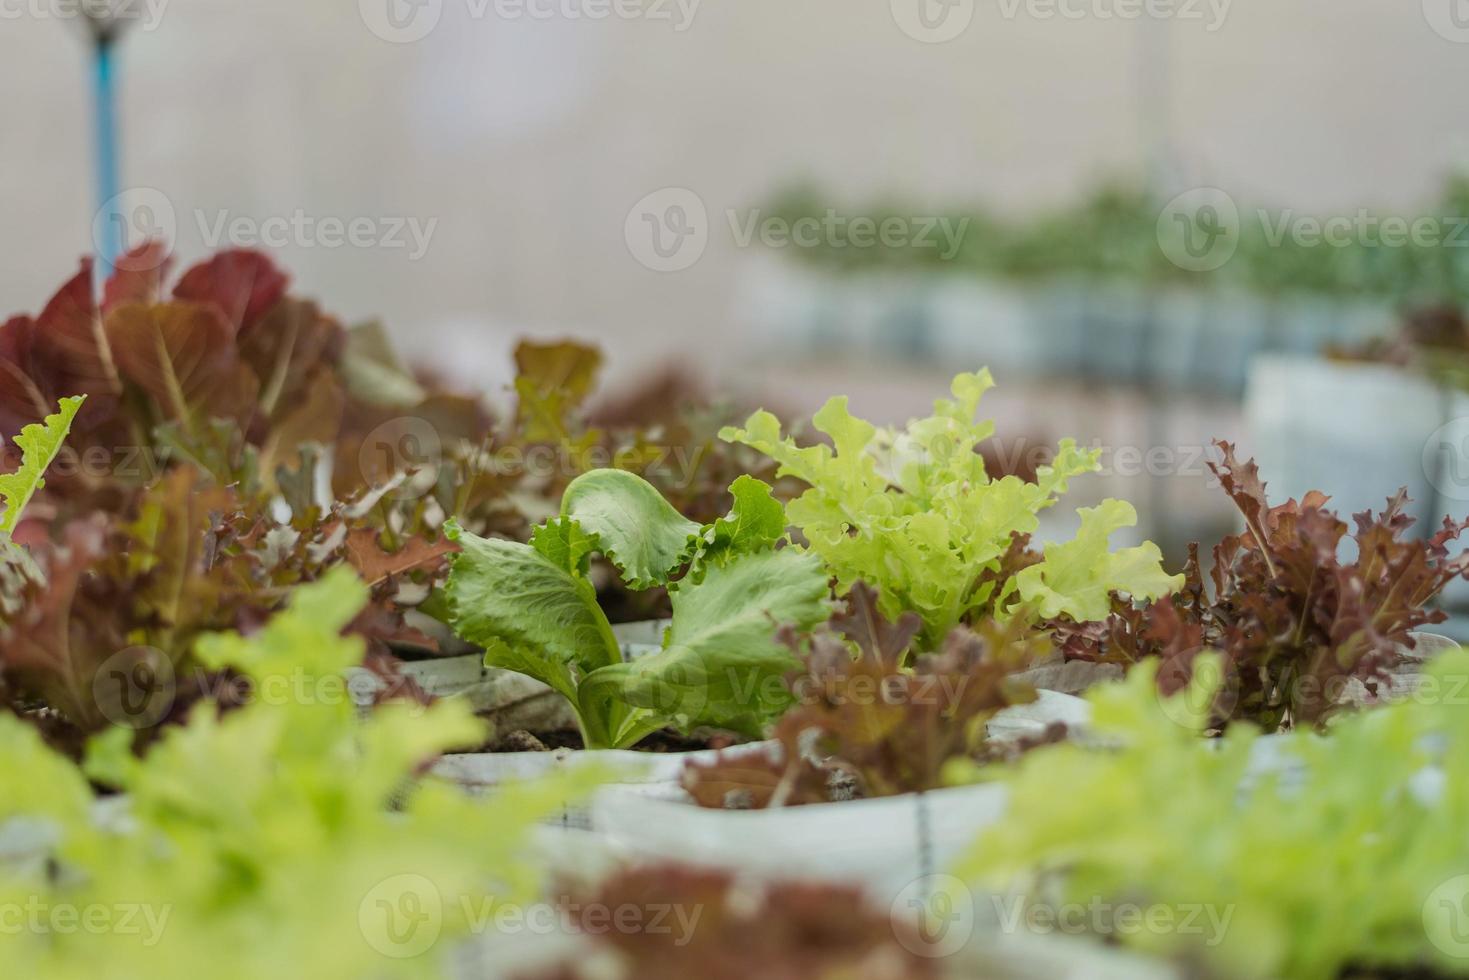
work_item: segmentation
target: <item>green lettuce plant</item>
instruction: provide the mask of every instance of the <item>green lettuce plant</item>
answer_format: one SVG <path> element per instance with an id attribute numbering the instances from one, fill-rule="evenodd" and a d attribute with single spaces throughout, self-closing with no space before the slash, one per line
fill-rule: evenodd
<path id="1" fill-rule="evenodd" d="M 721 437 L 759 449 L 781 464 L 778 474 L 802 480 L 809 488 L 788 506 L 788 518 L 836 577 L 839 591 L 847 591 L 860 579 L 881 589 L 883 614 L 894 619 L 911 609 L 924 619 L 919 648 L 933 651 L 954 626 L 987 615 L 1006 617 L 1025 605 L 1029 615 L 1047 619 L 1064 616 L 1080 622 L 1106 618 L 1113 592 L 1144 600 L 1168 594 L 1183 580 L 1163 573 L 1160 550 L 1150 542 L 1111 553 L 1107 542 L 1113 532 L 1136 524 L 1136 511 L 1124 501 L 1107 500 L 1094 508 L 1080 508 L 1081 528 L 1071 541 L 1045 545 L 1041 555 L 1028 550 L 1028 537 L 1038 529 L 1040 512 L 1054 505 L 1073 477 L 1098 470 L 1100 451 L 1081 451 L 1071 439 L 1062 442 L 1052 464 L 1039 469 L 1034 483 L 1012 475 L 992 480 L 976 447 L 995 434 L 994 422 L 976 419 L 980 398 L 994 384 L 989 371 L 958 375 L 950 386 L 953 398 L 936 400 L 933 415 L 898 430 L 879 427 L 850 415 L 846 397 L 832 398 L 814 417 L 815 427 L 832 441 L 803 448 L 782 433 L 777 417 L 763 411 L 753 414 L 742 429 L 726 428 Z"/>
<path id="2" fill-rule="evenodd" d="M 341 673 L 362 658 L 363 642 L 340 631 L 367 601 L 367 589 L 343 568 L 295 592 L 291 604 L 254 636 L 216 635 L 201 642 L 199 656 L 215 667 L 231 667 L 250 680 L 248 706 L 222 714 L 212 702 L 198 705 L 187 727 L 169 729 L 141 760 L 130 753 L 131 733 L 119 728 L 93 742 L 85 773 L 43 745 L 35 729 L 0 714 L 0 834 L 30 828 L 33 838 L 49 842 L 40 861 L 10 861 L 0 849 L 0 906 L 9 912 L 1 945 L 6 975 L 83 980 L 104 976 L 134 980 L 188 980 L 201 976 L 248 980 L 267 976 L 444 977 L 452 942 L 474 930 L 476 910 L 533 898 L 543 871 L 528 854 L 531 830 L 593 776 L 506 787 L 490 799 L 473 799 L 451 785 L 412 779 L 424 759 L 482 736 L 481 725 L 461 703 L 388 704 L 359 722 Z M 124 819 L 98 822 L 87 777 L 127 793 Z"/>
<path id="3" fill-rule="evenodd" d="M 1330 980 L 1348 969 L 1466 974 L 1464 912 L 1469 894 L 1469 773 L 1460 762 L 1469 752 L 1469 651 L 1454 650 L 1433 661 L 1424 686 L 1409 700 L 1340 718 L 1325 736 L 1301 729 L 1263 741 L 1257 726 L 1236 721 L 1219 740 L 1201 740 L 1199 734 L 1210 721 L 1220 664 L 1215 654 L 1204 654 L 1189 686 L 1168 700 L 1156 693 L 1156 661 L 1137 665 L 1124 682 L 1093 690 L 1094 733 L 1108 749 L 1065 744 L 1034 750 L 1005 779 L 1011 800 L 1004 820 L 982 835 L 955 871 L 962 879 L 1022 894 L 1032 907 L 1141 908 L 1141 922 L 1171 922 L 1174 927 L 1132 928 L 1119 919 L 1102 929 L 1131 947 L 1205 966 L 1210 977 Z"/>
<path id="4" fill-rule="evenodd" d="M 559 515 L 536 528 L 529 544 L 479 537 L 451 524 L 447 533 L 459 544 L 444 591 L 450 623 L 461 638 L 486 648 L 486 664 L 533 676 L 562 694 L 575 709 L 587 748 L 627 748 L 658 729 L 715 726 L 756 736 L 790 704 L 790 696 L 780 679 L 797 661 L 774 636 L 779 625 L 812 626 L 826 617 L 827 577 L 816 557 L 781 546 L 786 536 L 784 511 L 767 484 L 745 475 L 730 486 L 735 504 L 727 516 L 703 527 L 684 518 L 644 479 L 627 472 L 602 468 L 577 477 L 564 492 Z M 674 615 L 659 652 L 626 663 L 589 577 L 591 554 L 602 553 L 634 590 L 668 586 Z"/>

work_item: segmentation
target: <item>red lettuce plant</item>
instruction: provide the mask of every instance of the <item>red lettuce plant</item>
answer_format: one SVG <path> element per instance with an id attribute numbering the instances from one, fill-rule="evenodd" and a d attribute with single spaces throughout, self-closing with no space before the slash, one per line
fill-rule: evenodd
<path id="1" fill-rule="evenodd" d="M 753 976 L 774 980 L 920 980 L 938 975 L 935 960 L 913 952 L 925 948 L 914 927 L 871 908 L 858 887 L 792 882 L 765 885 L 742 881 L 727 872 L 676 865 L 653 865 L 629 869 L 613 875 L 590 895 L 569 903 L 565 911 L 571 930 L 595 937 L 596 947 L 614 954 L 598 975 L 635 977 L 639 980 L 682 980 L 695 976 L 710 980 L 741 980 Z M 535 975 L 540 980 L 572 980 L 589 975 L 571 962 Z M 606 928 L 607 910 L 616 910 L 628 920 L 636 913 L 646 917 L 646 928 Z"/>
<path id="2" fill-rule="evenodd" d="M 904 666 L 923 623 L 915 613 L 905 613 L 894 622 L 882 615 L 877 592 L 860 582 L 824 629 L 804 637 L 789 626 L 780 635 L 804 665 L 786 679 L 796 703 L 776 725 L 777 752 L 729 754 L 710 764 L 690 763 L 684 773 L 683 786 L 701 806 L 759 808 L 829 801 L 836 796 L 882 797 L 939 788 L 948 762 L 987 755 L 985 723 L 1004 707 L 1034 701 L 1035 690 L 1014 674 L 1047 655 L 1049 640 L 1014 620 L 1005 626 L 990 620 L 973 629 L 960 627 L 950 632 L 937 652 L 915 656 L 911 667 Z"/>
<path id="3" fill-rule="evenodd" d="M 1329 498 L 1318 492 L 1271 507 L 1254 461 L 1237 461 L 1232 444 L 1219 442 L 1223 461 L 1210 465 L 1245 520 L 1245 531 L 1227 537 L 1214 548 L 1209 588 L 1194 547 L 1186 570 L 1186 586 L 1173 596 L 1139 607 L 1116 599 L 1110 619 L 1089 625 L 1060 620 L 1052 623 L 1067 657 L 1129 666 L 1145 659 L 1160 658 L 1159 685 L 1165 695 L 1187 687 L 1197 655 L 1208 648 L 1223 652 L 1226 677 L 1214 705 L 1215 725 L 1246 718 L 1272 730 L 1296 724 L 1319 725 L 1344 706 L 1343 696 L 1353 680 L 1374 691 L 1414 646 L 1412 631 L 1447 618 L 1427 605 L 1453 578 L 1469 575 L 1469 552 L 1452 554 L 1449 546 L 1469 524 L 1446 519 L 1441 530 L 1425 540 L 1405 536 L 1413 521 L 1404 511 L 1408 500 L 1401 490 L 1380 513 L 1365 512 L 1354 516 L 1355 531 L 1326 506 Z M 1343 560 L 1343 547 L 1348 541 L 1355 557 Z"/>

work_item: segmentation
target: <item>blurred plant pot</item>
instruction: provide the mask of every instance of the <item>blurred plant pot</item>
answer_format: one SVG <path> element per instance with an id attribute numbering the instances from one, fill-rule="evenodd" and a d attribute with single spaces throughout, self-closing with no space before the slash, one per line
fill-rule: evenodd
<path id="1" fill-rule="evenodd" d="M 1334 507 L 1343 514 L 1382 509 L 1387 499 L 1406 485 L 1419 535 L 1436 522 L 1435 475 L 1424 471 L 1426 445 L 1444 420 L 1444 396 L 1436 386 L 1414 373 L 1388 365 L 1328 361 L 1317 357 L 1262 355 L 1252 362 L 1246 398 L 1246 427 L 1251 436 L 1250 454 L 1255 456 L 1274 502 L 1318 490 L 1331 495 Z"/>
<path id="2" fill-rule="evenodd" d="M 516 672 L 484 666 L 482 654 L 403 663 L 398 670 L 432 696 L 467 698 L 477 714 L 491 722 L 494 736 L 521 730 L 536 733 L 576 729 L 577 719 L 563 696 L 543 683 Z M 467 753 L 443 756 L 431 770 L 431 776 L 453 782 L 473 793 L 486 793 L 507 782 L 531 779 L 556 771 L 589 764 L 608 769 L 615 785 L 654 794 L 676 790 L 685 759 L 713 758 L 716 750 L 658 753 L 629 751 L 586 751 L 562 748 L 549 751 Z M 648 620 L 612 626 L 626 660 L 659 651 L 669 620 Z M 359 706 L 365 709 L 386 685 L 382 679 L 364 670 L 354 671 L 350 685 Z M 591 829 L 590 805 L 567 806 L 551 823 L 570 828 Z M 756 746 L 739 746 L 725 751 L 749 750 Z"/>
<path id="3" fill-rule="evenodd" d="M 863 884 L 887 901 L 915 879 L 944 871 L 974 839 L 978 831 L 1000 817 L 1007 793 L 999 784 L 959 787 L 890 797 L 758 810 L 723 810 L 695 807 L 678 783 L 679 771 L 670 771 L 671 779 L 656 792 L 630 792 L 623 786 L 604 787 L 592 800 L 592 824 L 613 843 L 632 853 L 724 868 L 741 873 L 772 877 L 801 877 Z M 989 739 L 1004 741 L 1041 733 L 1051 722 L 1063 722 L 1082 730 L 1090 716 L 1090 706 L 1076 697 L 1042 691 L 1037 702 L 1000 712 L 987 726 Z M 776 742 L 723 751 L 780 751 Z"/>
<path id="4" fill-rule="evenodd" d="M 998 279 L 974 279 L 950 275 L 934 284 L 932 356 L 965 364 L 989 366 L 996 373 L 1031 375 L 1045 370 L 1058 348 L 1050 320 L 1037 315 L 1033 293 L 1021 284 Z M 922 282 L 914 281 L 915 290 L 922 287 Z"/>
<path id="5" fill-rule="evenodd" d="M 1028 928 L 1025 922 L 999 921 L 1000 910 L 1012 917 L 1013 899 L 973 892 L 947 907 L 941 927 L 915 930 L 911 924 L 922 901 L 905 893 L 897 903 L 878 895 L 868 895 L 867 904 L 877 914 L 887 913 L 894 924 L 904 923 L 901 941 L 913 955 L 930 961 L 932 980 L 1052 980 L 1183 980 L 1187 973 L 1166 961 L 1112 946 L 1099 937 L 1065 934 L 1053 925 Z M 635 965 L 613 951 L 594 931 L 567 925 L 563 917 L 547 916 L 556 928 L 498 933 L 490 929 L 454 950 L 452 974 L 455 980 L 477 980 L 491 976 L 595 977 L 601 980 L 640 980 Z M 841 977 L 910 976 L 898 964 L 885 957 L 868 959 L 854 972 L 840 972 Z M 802 883 L 801 875 L 794 872 L 777 876 L 782 883 Z M 691 940 L 668 930 L 666 942 L 681 945 Z M 655 901 L 662 897 L 651 891 L 645 899 Z"/>
<path id="6" fill-rule="evenodd" d="M 719 750 L 706 749 L 688 752 L 649 753 L 626 750 L 584 751 L 564 748 L 546 752 L 478 753 L 443 756 L 432 768 L 430 775 L 453 783 L 473 794 L 486 794 L 507 783 L 534 779 L 555 772 L 590 766 L 602 771 L 607 778 L 602 791 L 616 790 L 630 798 L 677 799 L 682 796 L 680 777 L 687 761 L 710 763 L 723 753 L 734 754 L 770 751 L 774 743 L 758 742 Z M 601 830 L 599 815 L 591 801 L 564 805 L 561 813 L 547 822 L 567 829 Z"/>
<path id="7" fill-rule="evenodd" d="M 1422 465 L 1424 472 L 1428 474 L 1436 493 L 1436 506 L 1433 521 L 1435 529 L 1447 518 L 1459 521 L 1469 519 L 1469 393 L 1456 389 L 1448 389 L 1444 395 L 1444 410 L 1441 424 L 1428 438 L 1423 448 Z M 1469 582 L 1457 578 L 1445 588 L 1441 596 L 1441 603 L 1450 610 L 1469 611 Z"/>

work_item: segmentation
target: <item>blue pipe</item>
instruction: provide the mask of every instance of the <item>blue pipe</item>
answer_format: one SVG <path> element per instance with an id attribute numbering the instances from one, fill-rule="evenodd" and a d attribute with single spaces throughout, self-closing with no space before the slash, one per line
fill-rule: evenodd
<path id="1" fill-rule="evenodd" d="M 98 249 L 97 262 L 99 276 L 104 279 L 111 275 L 117 258 L 124 252 L 126 241 L 126 217 L 119 208 L 118 196 L 120 192 L 116 103 L 116 89 L 114 40 L 109 32 L 98 31 L 96 35 L 94 72 L 95 173 L 98 208 L 94 234 L 94 243 Z"/>

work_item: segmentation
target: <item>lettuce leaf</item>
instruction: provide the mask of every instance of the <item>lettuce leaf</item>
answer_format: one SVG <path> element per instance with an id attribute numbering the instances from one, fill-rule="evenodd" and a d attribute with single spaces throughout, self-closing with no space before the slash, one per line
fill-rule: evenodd
<path id="1" fill-rule="evenodd" d="M 956 376 L 951 386 L 952 399 L 937 399 L 932 416 L 910 422 L 903 430 L 879 428 L 850 414 L 846 397 L 832 398 L 814 417 L 814 426 L 832 442 L 801 448 L 768 412 L 755 412 L 743 428 L 726 428 L 720 437 L 760 450 L 779 464 L 778 475 L 797 478 L 810 485 L 787 509 L 788 517 L 835 576 L 841 593 L 863 580 L 880 588 L 883 613 L 892 619 L 911 609 L 923 618 L 922 647 L 933 650 L 954 626 L 988 615 L 1008 616 L 1020 613 L 1021 603 L 1014 559 L 1042 567 L 1027 580 L 1062 581 L 1043 567 L 1053 559 L 1024 552 L 1023 543 L 1039 526 L 1039 513 L 1055 505 L 1072 478 L 1098 469 L 1099 452 L 1079 450 L 1071 439 L 1062 442 L 1051 465 L 1039 468 L 1033 483 L 1014 476 L 991 480 L 978 447 L 994 435 L 994 423 L 975 418 L 981 398 L 994 384 L 988 370 Z M 1069 598 L 1051 602 L 1079 614 L 1105 616 L 1108 610 L 1076 598 L 1120 589 L 1143 599 L 1165 594 L 1182 581 L 1164 576 L 1154 548 L 1121 553 L 1115 560 L 1102 560 L 1091 537 L 1081 552 L 1056 552 L 1056 562 L 1067 564 L 1063 583 Z M 1114 519 L 1123 513 L 1108 501 L 1096 517 Z"/>
<path id="2" fill-rule="evenodd" d="M 15 473 L 0 475 L 0 497 L 6 506 L 0 512 L 0 544 L 6 542 L 18 526 L 24 508 L 36 492 L 45 486 L 44 474 L 59 453 L 77 414 L 85 400 L 85 395 L 60 399 L 59 412 L 46 417 L 43 423 L 27 425 L 13 441 L 22 453 L 21 465 Z"/>
<path id="3" fill-rule="evenodd" d="M 699 546 L 690 575 L 696 581 L 702 578 L 707 566 L 726 564 L 741 555 L 771 550 L 786 534 L 785 507 L 776 499 L 770 486 L 762 481 L 749 475 L 741 475 L 729 488 L 735 503 L 726 517 L 717 519 L 701 532 Z"/>
<path id="4" fill-rule="evenodd" d="M 1126 907 L 1178 915 L 1201 910 L 1196 928 L 1130 929 L 1105 917 L 1090 919 L 1090 928 L 1123 946 L 1173 959 L 1192 976 L 1329 980 L 1344 976 L 1462 976 L 1464 868 L 1469 867 L 1469 837 L 1462 830 L 1469 807 L 1469 771 L 1459 761 L 1469 749 L 1469 716 L 1459 695 L 1469 674 L 1469 652 L 1454 648 L 1428 665 L 1422 689 L 1398 702 L 1339 717 L 1325 736 L 1303 727 L 1265 738 L 1255 724 L 1237 723 L 1218 739 L 1199 738 L 1215 721 L 1212 709 L 1229 666 L 1217 653 L 1202 654 L 1192 679 L 1172 697 L 1159 696 L 1156 659 L 1139 664 L 1122 683 L 1094 687 L 1092 732 L 1100 745 L 1062 744 L 1035 750 L 999 776 L 1007 791 L 1006 814 L 976 838 L 952 873 L 988 892 L 1014 894 L 1016 921 L 1050 923 L 1056 909 Z"/>
<path id="5" fill-rule="evenodd" d="M 1020 571 L 1015 580 L 1021 600 L 1034 606 L 1039 616 L 1049 619 L 1065 615 L 1077 622 L 1099 621 L 1111 615 L 1113 593 L 1144 597 L 1168 594 L 1178 588 L 1181 579 L 1163 573 L 1160 550 L 1151 542 L 1109 553 L 1108 540 L 1113 531 L 1137 525 L 1137 513 L 1129 503 L 1109 499 L 1096 508 L 1080 508 L 1081 526 L 1073 540 L 1044 546 L 1045 561 Z"/>
<path id="6" fill-rule="evenodd" d="M 735 504 L 727 516 L 703 528 L 680 516 L 647 481 L 624 471 L 594 470 L 572 482 L 564 496 L 560 515 L 535 529 L 529 544 L 481 538 L 451 522 L 448 533 L 463 549 L 453 557 L 445 594 L 449 623 L 461 638 L 486 648 L 486 664 L 530 675 L 556 689 L 574 706 L 589 748 L 624 747 L 661 728 L 715 725 L 756 734 L 789 703 L 779 677 L 794 664 L 789 651 L 774 641 L 777 628 L 787 623 L 809 626 L 826 616 L 827 575 L 817 557 L 776 548 L 785 538 L 784 513 L 767 485 L 750 477 L 739 478 L 731 488 Z M 617 565 L 630 588 L 670 585 L 674 622 L 661 652 L 626 665 L 588 575 L 592 552 L 600 552 Z M 687 563 L 691 569 L 681 580 L 671 581 Z"/>
<path id="7" fill-rule="evenodd" d="M 629 588 L 641 590 L 665 584 L 691 554 L 701 528 L 678 513 L 649 482 L 634 474 L 615 469 L 596 469 L 577 478 L 565 489 L 560 514 L 596 540 L 595 549 L 601 552 L 618 568 Z"/>
<path id="8" fill-rule="evenodd" d="M 672 592 L 673 620 L 661 652 L 597 671 L 582 693 L 584 701 L 612 693 L 663 718 L 684 731 L 701 726 L 723 727 L 757 738 L 791 703 L 781 679 L 800 662 L 776 637 L 777 628 L 788 623 L 807 630 L 827 617 L 827 579 L 818 557 L 788 549 L 748 555 L 727 565 L 711 567 L 700 583 L 682 585 Z"/>
<path id="9" fill-rule="evenodd" d="M 532 845 L 537 822 L 560 813 L 568 800 L 585 793 L 600 775 L 583 771 L 507 787 L 485 799 L 420 774 L 435 755 L 484 737 L 483 728 L 463 702 L 389 703 L 360 720 L 340 669 L 361 659 L 362 642 L 339 631 L 368 601 L 368 588 L 342 568 L 293 592 L 290 606 L 247 637 L 228 633 L 205 640 L 200 653 L 211 665 L 229 665 L 249 676 L 254 697 L 227 713 L 214 703 L 201 703 L 186 726 L 171 727 L 140 757 L 129 729 L 114 729 L 90 743 L 85 772 L 96 782 L 127 792 L 125 820 L 98 821 L 95 794 L 77 766 L 43 746 L 33 727 L 0 713 L 0 830 L 39 828 L 37 860 L 0 846 L 0 904 L 31 902 L 39 907 L 114 910 L 108 928 L 12 929 L 4 940 L 5 974 L 72 980 L 101 976 L 181 980 L 206 975 L 232 980 L 276 975 L 420 978 L 439 976 L 458 941 L 484 930 L 478 910 L 533 901 L 542 892 L 545 870 Z"/>
<path id="10" fill-rule="evenodd" d="M 444 591 L 455 631 L 461 638 L 485 648 L 487 665 L 520 672 L 543 682 L 574 702 L 579 679 L 594 670 L 621 661 L 620 649 L 588 579 L 549 558 L 538 548 L 504 540 L 481 538 L 450 522 L 445 533 L 463 549 L 451 558 L 451 571 Z M 606 736 L 600 725 L 589 735 Z"/>

